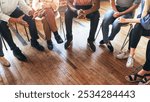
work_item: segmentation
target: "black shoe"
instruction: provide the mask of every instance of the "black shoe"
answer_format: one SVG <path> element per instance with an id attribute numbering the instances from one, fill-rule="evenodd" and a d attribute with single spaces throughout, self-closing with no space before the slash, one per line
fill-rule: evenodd
<path id="1" fill-rule="evenodd" d="M 63 42 L 63 41 L 61 37 L 59 36 L 61 35 L 55 35 L 55 38 L 58 44 L 64 43 Z"/>
<path id="2" fill-rule="evenodd" d="M 32 41 L 31 39 L 31 46 L 35 48 L 40 51 L 44 51 L 44 47 L 37 42 L 38 41 Z"/>
<path id="3" fill-rule="evenodd" d="M 49 50 L 52 50 L 53 48 L 53 44 L 51 40 L 48 40 L 47 42 L 47 46 Z"/>
<path id="4" fill-rule="evenodd" d="M 66 40 L 68 41 L 64 44 L 64 48 L 67 49 L 71 46 L 71 44 L 72 40 Z"/>
<path id="5" fill-rule="evenodd" d="M 102 40 L 98 43 L 101 45 L 105 44 L 104 40 Z"/>
<path id="6" fill-rule="evenodd" d="M 88 42 L 89 47 L 91 50 L 91 51 L 95 52 L 96 50 L 96 48 L 93 42 Z"/>
<path id="7" fill-rule="evenodd" d="M 112 46 L 111 42 L 109 42 L 106 44 L 108 48 L 110 51 L 111 52 L 115 51 L 114 50 L 113 46 Z"/>
<path id="8" fill-rule="evenodd" d="M 13 50 L 13 53 L 16 58 L 21 61 L 27 61 L 27 59 L 25 55 L 23 54 L 19 48 L 15 49 L 17 50 Z"/>

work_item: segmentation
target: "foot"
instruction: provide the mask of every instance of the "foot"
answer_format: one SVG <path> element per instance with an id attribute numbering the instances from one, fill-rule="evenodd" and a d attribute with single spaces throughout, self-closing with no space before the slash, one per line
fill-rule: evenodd
<path id="1" fill-rule="evenodd" d="M 137 84 L 139 85 L 150 85 L 150 74 L 145 74 L 143 79 Z"/>
<path id="2" fill-rule="evenodd" d="M 22 53 L 20 49 L 17 49 L 13 51 L 14 56 L 19 60 L 22 61 L 27 61 L 27 60 L 26 56 Z"/>
<path id="3" fill-rule="evenodd" d="M 106 43 L 107 46 L 111 53 L 112 52 L 114 51 L 114 49 L 112 45 L 111 42 Z"/>
<path id="4" fill-rule="evenodd" d="M 59 36 L 61 35 L 55 35 L 55 38 L 58 44 L 64 43 L 63 42 L 63 41 L 61 37 Z"/>
<path id="5" fill-rule="evenodd" d="M 44 51 L 44 47 L 37 42 L 38 41 L 32 41 L 31 39 L 31 46 L 40 51 Z"/>
<path id="6" fill-rule="evenodd" d="M 130 74 L 132 75 L 125 76 L 125 79 L 130 82 L 140 82 L 143 78 L 145 76 L 143 76 L 136 74 Z"/>
<path id="7" fill-rule="evenodd" d="M 124 51 L 126 52 L 122 52 L 117 55 L 116 58 L 122 60 L 123 59 L 127 59 L 129 55 L 129 51 Z"/>
<path id="8" fill-rule="evenodd" d="M 96 50 L 96 48 L 93 42 L 88 41 L 89 49 L 90 47 L 91 51 L 95 52 Z"/>
<path id="9" fill-rule="evenodd" d="M 129 56 L 126 63 L 126 67 L 128 68 L 132 68 L 134 65 L 134 58 L 131 56 Z"/>
<path id="10" fill-rule="evenodd" d="M 51 40 L 48 40 L 47 42 L 47 46 L 49 50 L 52 50 L 53 48 L 53 44 Z"/>
<path id="11" fill-rule="evenodd" d="M 72 40 L 66 40 L 68 41 L 64 44 L 64 48 L 67 49 L 71 46 L 71 44 Z"/>
<path id="12" fill-rule="evenodd" d="M 98 43 L 101 45 L 105 44 L 104 40 L 102 40 Z"/>
<path id="13" fill-rule="evenodd" d="M 0 57 L 0 63 L 4 66 L 6 67 L 10 67 L 10 64 L 8 60 L 4 57 Z"/>

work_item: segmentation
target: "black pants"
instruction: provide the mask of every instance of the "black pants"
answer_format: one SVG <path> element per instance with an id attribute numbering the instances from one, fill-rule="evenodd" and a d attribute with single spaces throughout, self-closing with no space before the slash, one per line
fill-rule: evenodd
<path id="1" fill-rule="evenodd" d="M 16 49 L 17 48 L 12 38 L 12 37 L 11 33 L 7 24 L 8 24 L 8 23 L 4 21 L 0 21 L 0 27 L 2 35 L 7 42 L 11 49 L 12 50 Z M 32 19 L 32 18 L 26 15 L 23 17 L 23 21 L 24 19 L 29 25 L 29 30 L 31 37 L 31 41 L 36 41 L 38 39 L 37 30 L 35 23 Z M 23 15 L 24 13 L 18 8 L 9 16 L 12 17 L 17 18 Z"/>
<path id="2" fill-rule="evenodd" d="M 147 46 L 146 57 L 146 61 L 144 65 L 143 64 L 143 69 L 146 71 L 150 71 L 150 41 L 149 39 Z"/>
<path id="3" fill-rule="evenodd" d="M 98 11 L 96 11 L 92 13 L 87 15 L 86 17 L 89 19 L 90 19 L 90 32 L 88 40 L 89 41 L 93 42 L 94 40 L 95 35 L 97 28 L 99 20 L 100 15 Z M 73 38 L 72 33 L 72 22 L 74 17 L 77 17 L 77 14 L 76 13 L 72 11 L 68 8 L 66 12 L 65 13 L 65 19 L 66 31 L 67 35 L 66 33 L 67 39 L 68 40 L 72 40 L 72 36 Z M 83 9 L 84 10 L 89 9 L 93 6 L 89 5 L 87 6 L 75 6 L 76 9 Z"/>
<path id="4" fill-rule="evenodd" d="M 1 33 L 0 31 L 0 57 L 3 57 L 4 56 L 2 44 Z"/>
<path id="5" fill-rule="evenodd" d="M 141 36 L 150 36 L 150 30 L 145 30 L 140 23 L 138 24 L 136 24 L 134 28 L 132 30 L 130 34 L 129 41 L 129 48 L 128 46 L 129 50 L 131 48 L 136 48 L 141 38 Z"/>

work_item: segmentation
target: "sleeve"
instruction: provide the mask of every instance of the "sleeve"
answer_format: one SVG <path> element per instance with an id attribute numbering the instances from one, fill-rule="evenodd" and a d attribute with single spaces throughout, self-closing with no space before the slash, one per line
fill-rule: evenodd
<path id="1" fill-rule="evenodd" d="M 134 0 L 134 4 L 140 4 L 141 2 L 141 0 Z"/>
<path id="2" fill-rule="evenodd" d="M 2 9 L 1 8 L 0 6 L 0 20 L 7 22 L 8 22 L 10 18 L 11 17 L 3 13 Z"/>
<path id="3" fill-rule="evenodd" d="M 21 10 L 26 14 L 28 15 L 29 11 L 31 11 L 33 9 L 27 5 L 24 0 L 19 0 L 19 5 L 18 3 L 20 10 Z"/>
<path id="4" fill-rule="evenodd" d="M 38 1 L 40 0 L 33 0 L 32 3 L 32 8 L 35 10 L 42 9 L 42 4 Z"/>
<path id="5" fill-rule="evenodd" d="M 145 0 L 144 8 L 142 13 L 142 17 L 146 16 L 149 10 L 149 1 L 147 0 Z"/>

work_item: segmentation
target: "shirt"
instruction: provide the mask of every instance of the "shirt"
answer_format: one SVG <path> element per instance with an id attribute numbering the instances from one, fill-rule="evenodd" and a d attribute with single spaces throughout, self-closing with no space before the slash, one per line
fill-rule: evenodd
<path id="1" fill-rule="evenodd" d="M 0 0 L 0 20 L 2 20 L 8 22 L 9 18 L 10 20 L 10 15 L 14 12 L 17 7 L 21 8 L 19 9 L 21 10 L 26 14 L 28 15 L 29 11 L 33 9 L 28 6 L 27 5 L 24 0 Z"/>
<path id="2" fill-rule="evenodd" d="M 72 4 L 77 5 L 91 5 L 92 4 L 92 0 L 74 0 L 74 3 Z"/>
<path id="3" fill-rule="evenodd" d="M 116 1 L 116 5 L 122 7 L 130 7 L 134 4 L 140 4 L 141 2 L 141 0 L 114 0 Z"/>

